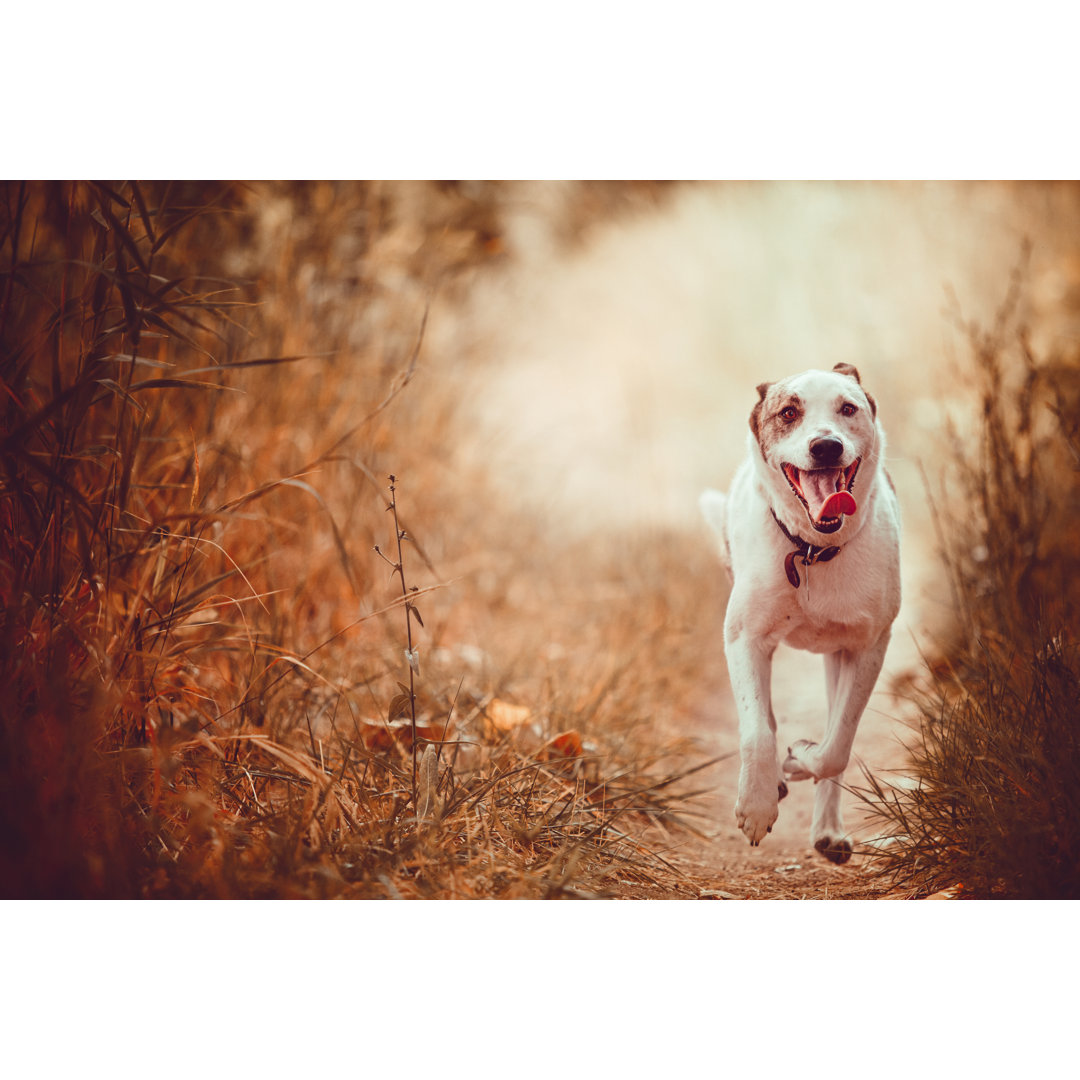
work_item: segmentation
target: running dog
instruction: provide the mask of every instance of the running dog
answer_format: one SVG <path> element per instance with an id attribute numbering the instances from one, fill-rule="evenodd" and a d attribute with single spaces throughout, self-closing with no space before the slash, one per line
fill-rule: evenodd
<path id="1" fill-rule="evenodd" d="M 815 370 L 756 387 L 760 398 L 750 414 L 749 452 L 727 494 L 708 489 L 700 498 L 701 512 L 718 537 L 721 559 L 733 582 L 724 625 L 725 651 L 739 719 L 741 765 L 735 814 L 738 826 L 754 847 L 770 832 L 789 781 L 813 778 L 817 784 L 810 843 L 829 860 L 842 864 L 850 858 L 853 844 L 845 832 L 840 809 L 841 785 L 860 718 L 880 672 L 893 623 L 900 607 L 899 510 L 895 490 L 884 466 L 885 439 L 873 397 L 863 389 L 855 367 L 838 363 L 831 372 Z M 779 764 L 770 686 L 773 653 L 780 642 L 825 656 L 828 712 L 823 741 L 796 740 Z"/>

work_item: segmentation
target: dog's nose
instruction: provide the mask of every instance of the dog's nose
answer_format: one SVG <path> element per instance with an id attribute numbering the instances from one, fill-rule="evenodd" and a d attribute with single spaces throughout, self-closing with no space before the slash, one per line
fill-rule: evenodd
<path id="1" fill-rule="evenodd" d="M 827 436 L 814 439 L 809 443 L 809 449 L 812 457 L 816 463 L 827 466 L 837 464 L 843 452 L 843 443 L 838 438 Z"/>

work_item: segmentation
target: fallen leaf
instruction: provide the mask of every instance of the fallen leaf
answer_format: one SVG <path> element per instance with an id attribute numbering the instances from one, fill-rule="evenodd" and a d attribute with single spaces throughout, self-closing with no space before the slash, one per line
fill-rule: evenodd
<path id="1" fill-rule="evenodd" d="M 371 751 L 382 751 L 397 745 L 405 749 L 410 749 L 412 745 L 412 719 L 406 716 L 387 720 L 371 719 L 360 719 L 359 724 L 360 736 L 364 746 Z M 453 727 L 453 721 L 448 718 L 431 716 L 416 718 L 416 734 L 419 739 L 434 742 L 444 741 Z"/>
<path id="2" fill-rule="evenodd" d="M 491 723 L 500 731 L 509 731 L 527 722 L 532 715 L 531 710 L 528 706 L 512 704 L 495 698 L 487 707 L 486 714 Z"/>
<path id="3" fill-rule="evenodd" d="M 542 750 L 548 759 L 557 758 L 573 758 L 583 756 L 583 747 L 581 735 L 574 729 L 561 733 L 549 741 Z"/>

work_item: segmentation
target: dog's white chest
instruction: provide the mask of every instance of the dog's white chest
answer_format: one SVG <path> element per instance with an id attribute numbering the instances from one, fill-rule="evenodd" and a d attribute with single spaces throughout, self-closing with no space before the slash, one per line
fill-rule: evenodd
<path id="1" fill-rule="evenodd" d="M 815 653 L 830 653 L 838 651 L 858 651 L 863 649 L 879 635 L 880 627 L 877 621 L 869 619 L 853 621 L 849 618 L 833 617 L 823 611 L 815 612 L 803 611 L 786 617 L 781 634 L 782 640 L 791 647 Z"/>
<path id="2" fill-rule="evenodd" d="M 857 541 L 828 563 L 800 567 L 801 584 L 783 597 L 784 616 L 780 630 L 781 639 L 793 647 L 817 653 L 827 653 L 840 650 L 855 652 L 867 648 L 891 622 L 899 605 L 899 585 L 893 545 L 885 544 L 868 549 Z"/>

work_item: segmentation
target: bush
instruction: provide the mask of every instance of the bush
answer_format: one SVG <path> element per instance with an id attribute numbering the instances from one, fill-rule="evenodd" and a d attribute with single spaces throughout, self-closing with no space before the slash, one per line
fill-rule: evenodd
<path id="1" fill-rule="evenodd" d="M 883 830 L 872 854 L 882 871 L 920 896 L 950 887 L 972 898 L 1080 898 L 1080 655 L 1076 632 L 1080 601 L 1080 546 L 1076 534 L 1080 503 L 1080 364 L 1076 355 L 1036 360 L 1023 327 L 1016 327 L 1010 300 L 990 332 L 969 331 L 978 409 L 971 436 L 949 428 L 950 475 L 933 505 L 957 617 L 953 635 L 915 692 L 921 720 L 912 753 L 917 786 L 906 787 L 870 778 L 863 792 Z"/>

